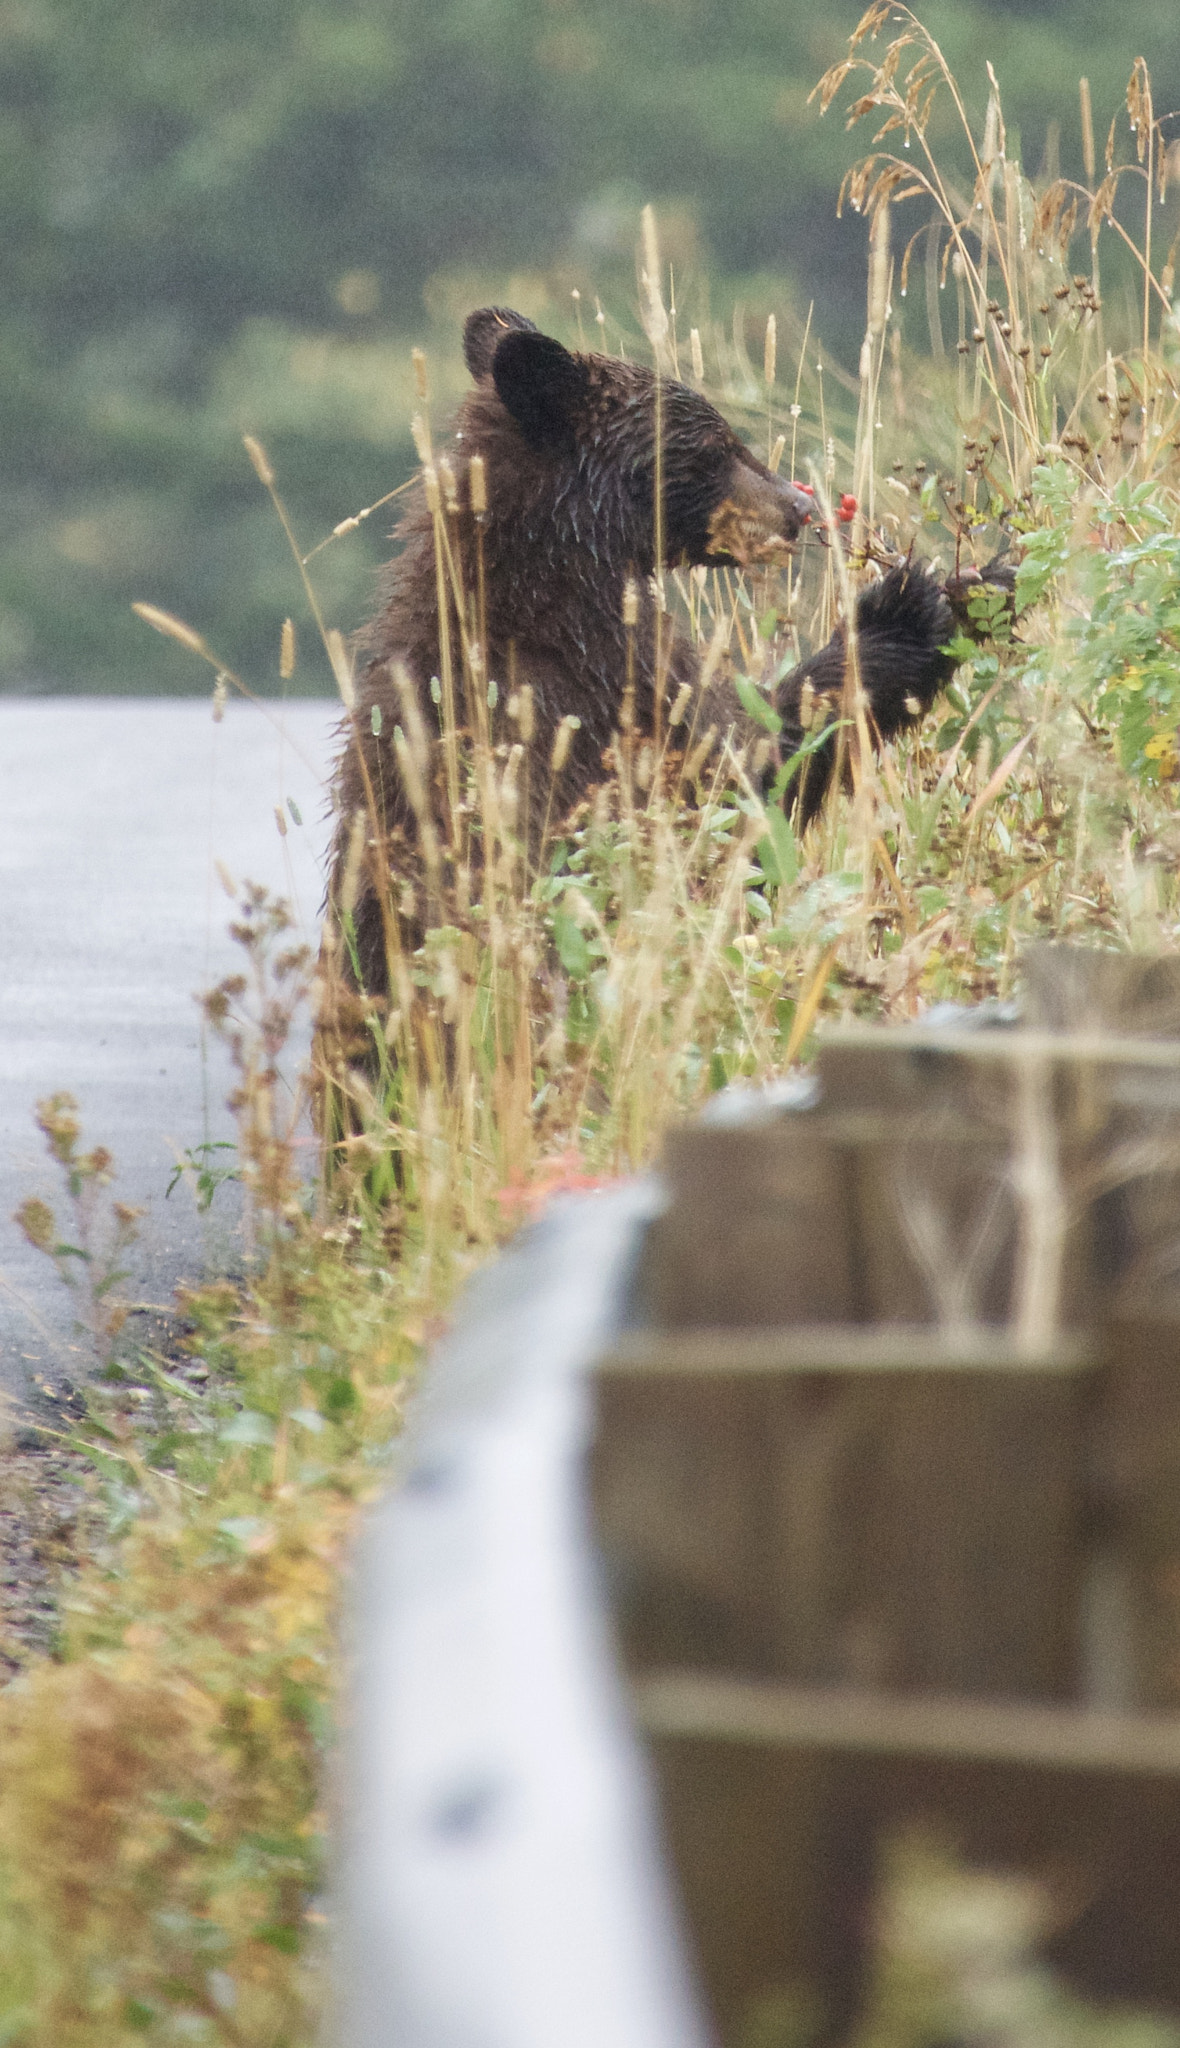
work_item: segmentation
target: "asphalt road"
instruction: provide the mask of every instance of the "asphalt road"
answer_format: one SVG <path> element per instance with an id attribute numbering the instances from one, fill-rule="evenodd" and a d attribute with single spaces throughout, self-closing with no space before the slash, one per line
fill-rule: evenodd
<path id="1" fill-rule="evenodd" d="M 30 1248 L 10 1218 L 26 1195 L 42 1195 L 65 1217 L 59 1179 L 33 1120 L 37 1099 L 67 1089 L 79 1100 L 85 1143 L 108 1145 L 118 1165 L 113 1195 L 145 1209 L 124 1292 L 136 1299 L 164 1305 L 178 1280 L 232 1267 L 242 1253 L 234 1188 L 222 1188 L 205 1218 L 184 1183 L 164 1198 L 174 1164 L 188 1148 L 234 1135 L 224 1100 L 232 1083 L 225 1050 L 205 1032 L 195 996 L 237 966 L 241 955 L 227 934 L 233 908 L 217 872 L 262 883 L 290 900 L 302 934 L 315 938 L 328 831 L 324 779 L 333 750 L 334 706 L 321 700 L 257 707 L 233 702 L 216 726 L 207 700 L 0 699 L 0 1390 L 20 1398 L 30 1378 L 81 1377 L 91 1349 L 75 1328 L 75 1306 L 47 1260 Z M 277 830 L 276 806 L 284 810 L 288 833 Z"/>

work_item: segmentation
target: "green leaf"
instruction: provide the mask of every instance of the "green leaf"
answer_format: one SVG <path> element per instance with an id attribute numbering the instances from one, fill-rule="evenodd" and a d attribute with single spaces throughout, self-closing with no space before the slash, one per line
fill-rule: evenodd
<path id="1" fill-rule="evenodd" d="M 247 1548 L 267 1531 L 269 1525 L 263 1518 L 253 1516 L 226 1517 L 217 1523 L 218 1531 L 243 1549 Z"/>
<path id="2" fill-rule="evenodd" d="M 741 704 L 748 714 L 768 732 L 776 736 L 782 732 L 782 719 L 769 703 L 757 685 L 749 678 L 739 674 L 734 677 L 735 688 Z"/>
<path id="3" fill-rule="evenodd" d="M 323 1408 L 329 1420 L 337 1421 L 356 1407 L 358 1399 L 356 1389 L 350 1377 L 341 1373 L 330 1381 L 324 1395 Z"/>
<path id="4" fill-rule="evenodd" d="M 808 734 L 799 747 L 781 766 L 776 773 L 770 794 L 770 803 L 776 805 L 781 803 L 804 762 L 821 748 L 841 725 L 851 722 L 835 720 L 825 726 L 818 726 L 814 732 Z"/>
<path id="5" fill-rule="evenodd" d="M 323 1417 L 317 1410 L 306 1408 L 291 1410 L 290 1419 L 312 1433 L 321 1433 L 325 1428 L 325 1422 Z"/>
<path id="6" fill-rule="evenodd" d="M 969 591 L 967 597 L 967 613 L 981 636 L 1003 642 L 1011 639 L 1011 623 L 1009 615 L 1009 594 L 1003 589 L 984 582 Z"/>
<path id="7" fill-rule="evenodd" d="M 300 1935 L 298 1929 L 289 1925 L 272 1923 L 254 1928 L 254 1938 L 285 1954 L 297 1954 L 300 1947 Z"/>
<path id="8" fill-rule="evenodd" d="M 273 1445 L 276 1433 L 275 1423 L 272 1418 L 256 1411 L 242 1410 L 227 1422 L 219 1433 L 220 1441 L 229 1444 L 263 1446 Z"/>
<path id="9" fill-rule="evenodd" d="M 1129 772 L 1139 772 L 1145 765 L 1144 749 L 1154 734 L 1153 708 L 1146 694 L 1129 690 L 1123 704 L 1118 730 L 1118 747 L 1122 764 Z"/>
<path id="10" fill-rule="evenodd" d="M 557 910 L 553 918 L 553 940 L 559 958 L 567 973 L 576 979 L 584 979 L 591 967 L 591 956 L 585 935 L 576 920 L 565 910 Z"/>
<path id="11" fill-rule="evenodd" d="M 949 901 L 949 893 L 938 885 L 926 884 L 918 886 L 914 893 L 919 909 L 924 920 L 929 920 L 936 916 L 946 908 Z"/>
<path id="12" fill-rule="evenodd" d="M 1017 614 L 1022 614 L 1034 606 L 1042 598 L 1056 574 L 1056 563 L 1038 560 L 1035 556 L 1029 556 L 1017 567 L 1014 597 Z"/>
<path id="13" fill-rule="evenodd" d="M 772 803 L 766 810 L 767 836 L 758 842 L 757 853 L 760 864 L 768 882 L 779 887 L 791 886 L 797 878 L 799 870 L 798 848 L 795 833 L 784 811 Z"/>

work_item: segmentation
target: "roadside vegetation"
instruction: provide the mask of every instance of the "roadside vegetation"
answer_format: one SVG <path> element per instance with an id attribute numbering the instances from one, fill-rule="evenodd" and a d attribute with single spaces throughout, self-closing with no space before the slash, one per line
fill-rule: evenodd
<path id="1" fill-rule="evenodd" d="M 717 659 L 732 651 L 748 702 L 774 728 L 766 690 L 779 666 L 819 640 L 869 560 L 891 550 L 981 564 L 1005 549 L 1018 564 L 1015 621 L 1001 607 L 921 734 L 877 759 L 857 745 L 855 698 L 841 725 L 850 785 L 803 840 L 732 763 L 712 780 L 621 732 L 613 781 L 573 820 L 554 818 L 539 868 L 528 872 L 516 832 L 531 720 L 527 699 L 491 702 L 474 635 L 452 651 L 479 726 L 461 760 L 444 690 L 437 736 L 407 720 L 400 741 L 408 784 L 455 776 L 450 843 L 426 854 L 419 887 L 431 927 L 419 954 L 394 953 L 390 1008 L 359 1007 L 347 992 L 348 899 L 320 962 L 291 942 L 282 906 L 246 891 L 236 918 L 243 965 L 206 1003 L 238 1062 L 239 1152 L 256 1245 L 250 1279 L 185 1297 L 183 1353 L 129 1348 L 116 1311 L 120 1216 L 104 1221 L 108 1159 L 85 1144 L 68 1097 L 42 1106 L 46 1138 L 64 1173 L 61 1206 L 25 1205 L 25 1230 L 73 1279 L 104 1370 L 74 1436 L 94 1467 L 83 1558 L 62 1587 L 59 1641 L 0 1696 L 0 2042 L 15 2048 L 128 2048 L 136 2041 L 288 2048 L 314 2041 L 325 1981 L 327 1778 L 338 1670 L 333 1631 L 348 1539 L 359 1508 L 380 1486 L 424 1345 L 464 1276 L 553 1190 L 627 1174 L 657 1157 L 662 1131 L 724 1084 L 769 1079 L 806 1055 L 814 1026 L 838 1014 L 905 1019 L 933 1002 L 1012 994 L 1025 941 L 1048 934 L 1117 947 L 1174 946 L 1180 912 L 1180 342 L 1174 298 L 1175 156 L 1138 63 L 1108 143 L 1082 94 L 1086 181 L 1028 177 L 1007 135 L 998 85 L 974 128 L 936 44 L 904 7 L 872 7 L 820 98 L 872 126 L 871 153 L 847 175 L 843 199 L 871 222 L 867 326 L 852 389 L 818 372 L 815 333 L 789 354 L 775 330 L 688 328 L 646 222 L 643 311 L 652 346 L 720 396 L 823 507 L 851 491 L 861 507 L 846 546 L 832 520 L 783 582 L 670 575 L 665 592 Z M 308 1187 L 294 1142 L 307 1103 L 282 1094 L 274 1065 L 299 1003 L 381 1049 L 377 1082 L 360 1084 L 322 1048 L 313 1088 L 350 1092 L 349 1134 Z M 447 476 L 420 365 L 415 430 L 447 574 Z M 748 2048 L 805 2048 L 806 2022 L 793 2010 L 752 2014 Z M 962 183 L 927 141 L 934 108 L 956 112 L 972 172 Z M 888 2009 L 897 1970 L 885 1954 L 873 2043 L 915 2044 L 929 2036 Z M 196 629 L 148 606 L 147 621 L 212 665 L 220 693 L 238 682 Z M 903 293 L 926 299 L 930 352 L 907 349 L 897 321 Z M 1103 2040 L 1063 1997 L 1056 2041 Z M 325 631 L 346 712 L 353 694 L 345 642 Z M 270 456 L 253 443 L 255 470 L 277 496 Z"/>

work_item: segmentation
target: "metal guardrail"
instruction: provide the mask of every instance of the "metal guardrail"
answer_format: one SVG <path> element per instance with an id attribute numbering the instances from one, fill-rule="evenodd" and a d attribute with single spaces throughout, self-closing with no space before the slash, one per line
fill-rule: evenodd
<path id="1" fill-rule="evenodd" d="M 372 1517 L 357 1560 L 351 1631 L 355 1677 L 342 1783 L 341 1928 L 332 2048 L 706 2048 L 709 2037 L 692 1985 L 661 1854 L 649 1777 L 618 1677 L 588 1526 L 584 1471 L 593 1422 L 589 1369 L 614 1335 L 638 1243 L 661 1198 L 652 1182 L 559 1203 L 472 1284 L 419 1392 L 401 1484 Z"/>

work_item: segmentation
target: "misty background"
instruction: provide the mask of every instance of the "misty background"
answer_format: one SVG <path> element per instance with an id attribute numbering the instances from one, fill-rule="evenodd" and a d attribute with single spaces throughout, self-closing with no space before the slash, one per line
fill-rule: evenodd
<path id="1" fill-rule="evenodd" d="M 331 673 L 305 630 L 293 681 L 278 679 L 280 621 L 310 622 L 286 540 L 240 443 L 247 431 L 266 444 L 303 551 L 411 475 L 412 346 L 429 350 L 434 414 L 441 421 L 463 385 L 458 336 L 464 312 L 491 299 L 515 304 L 573 345 L 638 341 L 635 253 L 640 207 L 654 201 L 684 334 L 696 323 L 739 368 L 744 337 L 759 361 L 766 313 L 779 319 L 779 383 L 789 383 L 806 313 L 835 366 L 854 367 L 864 312 L 864 222 L 835 216 L 841 176 L 870 143 L 873 122 L 846 135 L 839 102 L 823 120 L 807 94 L 842 53 L 862 7 L 835 0 L 289 0 L 4 0 L 0 8 L 0 467 L 0 693 L 207 693 L 211 671 L 131 615 L 137 598 L 178 612 L 260 693 L 330 691 Z M 1099 152 L 1139 53 L 1152 69 L 1158 112 L 1180 105 L 1180 45 L 1173 0 L 1113 11 L 1094 0 L 957 0 L 923 9 L 979 119 L 993 62 L 1003 91 L 1010 152 L 1082 176 L 1078 75 L 1090 77 Z M 397 501 L 316 556 L 312 566 L 329 620 L 348 632 L 365 616 Z M 909 342 L 925 343 L 921 292 L 899 310 Z M 931 132 L 950 162 L 958 150 L 948 101 Z"/>

